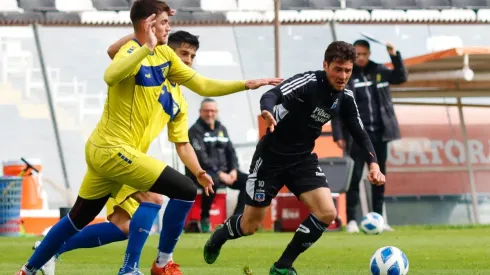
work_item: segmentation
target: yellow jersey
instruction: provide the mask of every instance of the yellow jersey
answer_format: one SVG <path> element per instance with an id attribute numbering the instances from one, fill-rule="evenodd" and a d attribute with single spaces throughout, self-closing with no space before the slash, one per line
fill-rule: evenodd
<path id="1" fill-rule="evenodd" d="M 195 71 L 183 63 L 171 48 L 166 45 L 156 47 L 153 52 L 145 45 L 141 46 L 135 39 L 125 44 L 118 52 L 104 74 L 104 79 L 109 87 L 102 117 L 89 139 L 95 145 L 105 147 L 112 147 L 126 145 L 137 149 L 156 108 L 165 109 L 168 102 L 160 100 L 164 84 L 167 79 L 173 83 L 182 84 L 199 94 L 205 96 L 220 96 L 245 90 L 245 81 L 227 81 L 213 80 L 197 75 Z"/>
<path id="2" fill-rule="evenodd" d="M 175 143 L 180 143 L 189 142 L 188 133 L 188 104 L 182 93 L 179 85 L 171 83 L 167 80 L 166 80 L 158 100 L 163 107 L 164 108 L 156 108 L 145 131 L 138 148 L 141 152 L 146 153 L 154 139 L 158 137 L 162 130 L 168 125 L 168 141 Z"/>

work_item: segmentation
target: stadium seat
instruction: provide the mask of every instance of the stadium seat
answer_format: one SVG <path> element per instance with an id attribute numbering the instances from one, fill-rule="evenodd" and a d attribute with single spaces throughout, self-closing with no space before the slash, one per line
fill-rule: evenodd
<path id="1" fill-rule="evenodd" d="M 187 11 L 202 11 L 201 4 L 199 0 L 168 0 L 164 1 L 169 5 L 170 8 L 178 10 Z"/>
<path id="2" fill-rule="evenodd" d="M 386 9 L 395 9 L 402 10 L 415 9 L 419 8 L 418 4 L 416 0 L 383 0 L 383 7 Z"/>
<path id="3" fill-rule="evenodd" d="M 341 5 L 340 0 L 309 0 L 309 6 L 313 9 L 337 9 L 341 8 Z"/>
<path id="4" fill-rule="evenodd" d="M 42 13 L 27 11 L 26 12 L 20 13 L 16 12 L 12 12 L 0 13 L 0 22 L 9 24 L 16 23 L 24 24 L 27 23 L 41 22 L 45 19 Z"/>
<path id="5" fill-rule="evenodd" d="M 74 12 L 69 13 L 65 12 L 47 12 L 45 16 L 45 19 L 47 23 L 52 23 L 52 24 L 56 23 L 60 23 L 67 24 L 67 23 L 72 24 L 80 24 L 81 22 L 81 18 L 79 14 L 80 13 Z"/>
<path id="6" fill-rule="evenodd" d="M 377 9 L 381 9 L 383 8 L 383 4 L 382 0 L 346 0 L 346 6 L 347 8 L 358 9 L 363 9 L 370 10 Z"/>
<path id="7" fill-rule="evenodd" d="M 307 0 L 281 0 L 280 3 L 280 9 L 283 10 L 301 10 L 308 9 L 309 7 Z"/>
<path id="8" fill-rule="evenodd" d="M 91 0 L 93 1 L 93 5 L 97 10 L 106 11 L 114 11 L 129 10 L 129 4 L 127 0 Z"/>
<path id="9" fill-rule="evenodd" d="M 55 2 L 57 10 L 60 11 L 66 12 L 81 11 L 90 11 L 94 10 L 94 7 L 91 0 L 56 0 Z"/>
<path id="10" fill-rule="evenodd" d="M 90 11 L 88 12 L 82 12 L 81 14 L 81 18 L 82 24 L 105 24 L 118 23 L 119 21 L 119 16 L 117 12 L 111 11 Z"/>
<path id="11" fill-rule="evenodd" d="M 17 0 L 3 0 L 1 5 L 0 6 L 0 12 L 12 12 L 19 11 L 21 10 L 18 5 Z"/>
<path id="12" fill-rule="evenodd" d="M 19 3 L 19 7 L 25 10 L 32 11 L 56 11 L 56 9 L 55 0 L 19 0 L 18 3 Z"/>
<path id="13" fill-rule="evenodd" d="M 237 9 L 237 1 L 235 0 L 201 0 L 201 6 L 202 10 L 209 11 L 233 11 Z"/>
<path id="14" fill-rule="evenodd" d="M 419 7 L 425 9 L 438 9 L 438 10 L 442 9 L 446 9 L 451 8 L 451 2 L 450 0 L 422 0 L 424 1 L 419 1 Z M 454 0 L 452 1 L 453 3 L 454 1 Z"/>
<path id="15" fill-rule="evenodd" d="M 269 11 L 274 10 L 274 1 L 272 0 L 238 0 L 238 7 L 240 10 L 251 11 Z"/>
<path id="16" fill-rule="evenodd" d="M 192 13 L 187 11 L 177 11 L 177 13 L 170 19 L 173 21 L 190 21 L 194 20 L 193 17 Z"/>
<path id="17" fill-rule="evenodd" d="M 455 7 L 459 8 L 476 9 L 485 9 L 490 7 L 490 1 L 486 0 L 452 0 L 452 6 Z"/>
<path id="18" fill-rule="evenodd" d="M 226 15 L 220 12 L 207 12 L 201 11 L 199 12 L 192 12 L 191 14 L 194 21 L 226 21 Z"/>

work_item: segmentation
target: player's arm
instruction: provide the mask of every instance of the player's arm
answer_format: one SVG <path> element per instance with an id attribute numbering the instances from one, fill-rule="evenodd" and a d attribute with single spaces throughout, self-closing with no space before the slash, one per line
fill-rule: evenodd
<path id="1" fill-rule="evenodd" d="M 274 78 L 270 79 L 244 80 L 237 80 L 233 81 L 221 80 L 207 78 L 198 74 L 191 68 L 183 63 L 177 55 L 173 51 L 163 47 L 158 49 L 164 51 L 163 54 L 167 55 L 171 63 L 170 70 L 167 77 L 171 81 L 183 85 L 199 95 L 207 97 L 214 97 L 227 95 L 250 89 L 256 89 L 265 85 L 278 85 L 283 79 Z"/>
<path id="2" fill-rule="evenodd" d="M 141 65 L 141 61 L 147 57 L 149 53 L 153 51 L 157 43 L 157 40 L 152 30 L 155 20 L 154 22 L 155 15 L 152 15 L 144 21 L 147 42 L 141 47 L 134 49 L 123 47 L 116 55 L 114 59 L 106 70 L 104 75 L 104 79 L 108 86 L 113 86 L 130 76 L 136 75 Z"/>
<path id="3" fill-rule="evenodd" d="M 352 136 L 355 142 L 363 149 L 368 165 L 375 164 L 377 165 L 377 158 L 371 141 L 366 131 L 359 115 L 358 109 L 351 91 L 346 89 L 344 99 L 342 103 L 340 115 L 344 125 L 345 125 Z"/>
<path id="4" fill-rule="evenodd" d="M 115 59 L 114 58 L 118 52 L 124 45 L 130 41 L 135 38 L 134 32 L 130 34 L 125 36 L 114 43 L 108 48 L 107 53 L 111 59 Z"/>
<path id="5" fill-rule="evenodd" d="M 290 111 L 297 105 L 301 105 L 308 100 L 308 84 L 316 81 L 316 77 L 314 73 L 305 73 L 303 74 L 298 74 L 286 80 L 279 85 L 273 88 L 262 95 L 260 102 L 261 115 L 265 120 L 269 130 L 273 133 L 276 120 L 281 119 L 282 113 L 277 111 L 274 115 L 274 106 L 281 104 L 285 110 Z"/>

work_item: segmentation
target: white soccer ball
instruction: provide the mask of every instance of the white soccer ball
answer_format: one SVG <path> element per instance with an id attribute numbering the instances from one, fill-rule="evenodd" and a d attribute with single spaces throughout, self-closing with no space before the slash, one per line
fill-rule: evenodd
<path id="1" fill-rule="evenodd" d="M 370 270 L 373 275 L 404 275 L 408 274 L 409 268 L 409 264 L 407 256 L 402 252 L 399 248 L 391 246 L 387 246 L 379 249 L 375 252 L 371 259 L 370 264 Z"/>
<path id="2" fill-rule="evenodd" d="M 362 218 L 360 226 L 361 229 L 364 233 L 372 235 L 373 234 L 379 234 L 383 232 L 384 228 L 384 219 L 380 214 L 373 212 L 367 214 Z"/>

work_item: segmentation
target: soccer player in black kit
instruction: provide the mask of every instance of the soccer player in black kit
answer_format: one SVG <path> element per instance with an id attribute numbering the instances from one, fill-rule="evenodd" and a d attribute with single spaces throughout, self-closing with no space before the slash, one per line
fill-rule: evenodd
<path id="1" fill-rule="evenodd" d="M 227 220 L 224 225 L 220 225 L 206 243 L 204 249 L 204 259 L 209 264 L 214 263 L 219 255 L 221 248 L 226 241 L 254 234 L 259 228 L 266 214 L 267 208 L 284 184 L 302 202 L 309 208 L 310 214 L 299 226 L 293 238 L 279 259 L 271 268 L 269 274 L 296 275 L 293 263 L 297 257 L 319 239 L 327 226 L 333 221 L 337 214 L 326 177 L 319 166 L 317 154 L 312 153 L 316 139 L 320 136 L 322 128 L 332 117 L 339 116 L 367 157 L 370 169 L 368 178 L 373 184 L 380 185 L 385 184 L 385 177 L 380 171 L 371 141 L 362 124 L 352 91 L 344 89 L 351 75 L 356 56 L 355 48 L 349 43 L 338 41 L 330 44 L 325 53 L 322 71 L 312 71 L 295 75 L 264 94 L 260 100 L 261 114 L 268 127 L 267 133 L 258 143 L 250 168 L 250 173 L 246 186 L 246 205 L 243 215 L 234 215 Z"/>

